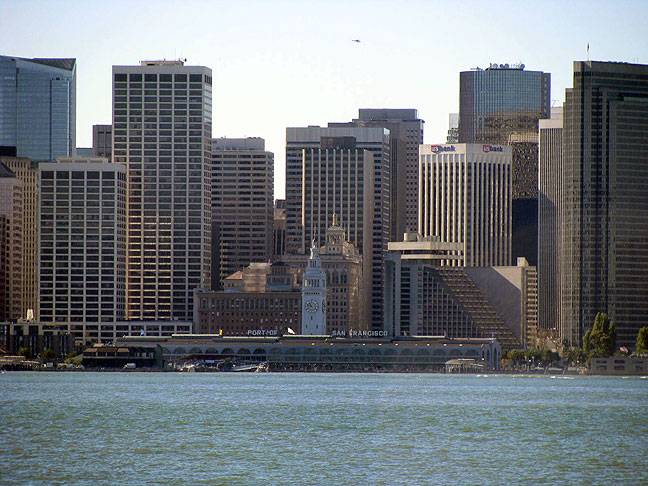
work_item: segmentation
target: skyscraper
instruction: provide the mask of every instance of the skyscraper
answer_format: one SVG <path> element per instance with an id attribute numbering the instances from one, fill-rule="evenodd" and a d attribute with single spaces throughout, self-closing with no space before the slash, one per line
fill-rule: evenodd
<path id="1" fill-rule="evenodd" d="M 20 287 L 20 262 L 22 254 L 22 235 L 21 231 L 23 210 L 22 197 L 22 186 L 16 176 L 4 164 L 0 163 L 0 322 L 14 319 L 16 296 Z"/>
<path id="2" fill-rule="evenodd" d="M 557 329 L 560 323 L 560 262 L 562 226 L 560 219 L 563 192 L 562 187 L 562 133 L 563 127 L 562 108 L 552 108 L 551 119 L 540 120 L 539 131 L 538 222 L 538 324 L 541 329 Z"/>
<path id="3" fill-rule="evenodd" d="M 424 120 L 419 119 L 417 109 L 359 109 L 359 116 L 350 123 L 329 123 L 329 127 L 357 126 L 362 127 L 381 127 L 389 130 L 390 138 L 390 193 L 391 201 L 390 206 L 391 228 L 390 241 L 400 240 L 405 232 L 415 231 L 417 226 L 418 184 L 418 146 L 423 143 L 424 131 Z"/>
<path id="4" fill-rule="evenodd" d="M 580 343 L 585 331 L 592 326 L 597 312 L 606 312 L 616 325 L 618 345 L 634 346 L 638 329 L 648 322 L 648 162 L 648 65 L 589 61 L 575 61 L 573 87 L 567 91 L 564 109 L 563 146 L 563 204 L 560 216 L 563 230 L 561 268 L 562 305 L 560 318 L 563 339 L 572 344 Z"/>
<path id="5" fill-rule="evenodd" d="M 52 160 L 58 157 L 73 155 L 76 145 L 76 59 L 27 59 L 0 55 L 0 155 L 26 157 L 36 160 Z"/>
<path id="6" fill-rule="evenodd" d="M 123 164 L 111 164 L 102 159 L 67 158 L 51 163 L 40 163 L 39 234 L 39 277 L 40 321 L 46 323 L 71 323 L 70 329 L 75 337 L 87 341 L 110 339 L 114 336 L 115 322 L 124 318 L 126 290 L 126 170 Z"/>
<path id="7" fill-rule="evenodd" d="M 389 131 L 383 128 L 345 127 L 287 128 L 286 167 L 286 208 L 287 212 L 286 253 L 305 254 L 314 239 L 316 243 L 324 241 L 326 230 L 336 214 L 349 239 L 363 255 L 365 288 L 371 289 L 371 325 L 374 330 L 382 329 L 382 288 L 383 256 L 390 234 Z"/>
<path id="8" fill-rule="evenodd" d="M 93 136 L 92 157 L 105 157 L 110 161 L 112 158 L 112 125 L 93 125 Z"/>
<path id="9" fill-rule="evenodd" d="M 209 286 L 211 265 L 211 72 L 210 68 L 186 65 L 181 61 L 143 61 L 140 66 L 113 66 L 113 162 L 126 164 L 128 187 L 128 240 L 127 317 L 131 319 L 190 319 L 193 312 L 193 288 Z"/>
<path id="10" fill-rule="evenodd" d="M 492 64 L 486 69 L 477 68 L 460 73 L 459 143 L 507 144 L 513 141 L 537 141 L 538 119 L 548 118 L 550 113 L 550 74 L 538 71 L 524 71 L 524 65 Z"/>
<path id="11" fill-rule="evenodd" d="M 450 259 L 444 264 L 463 266 L 482 266 L 507 265 L 511 259 L 511 148 L 499 145 L 453 144 L 438 145 L 421 145 L 419 174 L 420 180 L 418 222 L 420 234 L 424 237 L 438 237 L 441 243 L 461 243 L 461 259 Z"/>
<path id="12" fill-rule="evenodd" d="M 212 289 L 219 289 L 224 278 L 254 262 L 268 261 L 272 256 L 272 249 L 274 202 L 273 182 L 274 166 L 274 154 L 265 150 L 265 141 L 261 138 L 219 138 L 212 140 Z"/>
<path id="13" fill-rule="evenodd" d="M 13 320 L 24 318 L 29 314 L 38 315 L 38 277 L 37 273 L 38 261 L 37 232 L 38 224 L 37 220 L 38 208 L 38 164 L 27 158 L 5 157 L 0 157 L 0 162 L 12 173 L 17 185 L 16 190 L 20 192 L 19 206 L 14 204 L 14 211 L 20 210 L 14 214 L 11 223 L 11 234 L 7 243 L 11 248 L 11 314 L 6 318 Z"/>

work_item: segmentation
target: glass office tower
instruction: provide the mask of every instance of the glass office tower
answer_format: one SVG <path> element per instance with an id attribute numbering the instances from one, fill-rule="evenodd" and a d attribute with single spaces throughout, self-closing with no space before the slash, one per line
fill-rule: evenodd
<path id="1" fill-rule="evenodd" d="M 0 155 L 26 157 L 36 160 L 52 160 L 58 157 L 72 156 L 76 145 L 75 127 L 76 121 L 76 59 L 25 59 L 16 57 L 0 56 Z"/>
<path id="2" fill-rule="evenodd" d="M 538 120 L 550 116 L 550 74 L 539 71 L 524 71 L 524 65 L 492 64 L 487 69 L 478 68 L 460 73 L 459 143 L 508 144 L 512 142 L 537 141 Z"/>

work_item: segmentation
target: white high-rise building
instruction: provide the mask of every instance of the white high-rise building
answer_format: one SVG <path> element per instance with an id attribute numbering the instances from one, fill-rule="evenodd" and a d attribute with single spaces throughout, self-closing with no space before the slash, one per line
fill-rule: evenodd
<path id="1" fill-rule="evenodd" d="M 321 262 L 319 254 L 318 246 L 314 240 L 311 249 L 311 253 L 303 276 L 302 285 L 302 320 L 301 333 L 305 335 L 324 335 L 326 332 L 326 275 L 321 266 Z"/>
<path id="2" fill-rule="evenodd" d="M 200 66 L 185 66 L 182 61 L 143 61 L 140 66 L 113 66 L 113 163 L 126 164 L 128 185 L 127 318 L 137 320 L 176 319 L 189 320 L 193 313 L 193 289 L 204 288 L 210 286 L 211 254 L 211 137 L 212 81 L 210 68 Z"/>
<path id="3" fill-rule="evenodd" d="M 434 237 L 443 243 L 461 243 L 463 259 L 451 259 L 442 263 L 448 265 L 475 266 L 508 265 L 511 258 L 511 232 L 512 218 L 511 205 L 512 191 L 511 168 L 512 155 L 511 148 L 507 146 L 484 144 L 453 144 L 431 145 L 420 145 L 419 184 L 419 204 L 418 221 L 419 233 L 424 237 Z"/>

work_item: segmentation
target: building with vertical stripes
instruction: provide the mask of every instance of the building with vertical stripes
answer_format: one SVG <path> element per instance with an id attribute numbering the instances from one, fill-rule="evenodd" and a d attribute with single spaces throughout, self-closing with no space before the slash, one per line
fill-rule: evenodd
<path id="1" fill-rule="evenodd" d="M 40 301 L 39 318 L 42 323 L 68 324 L 72 335 L 85 341 L 112 340 L 114 336 L 115 322 L 124 318 L 126 306 L 126 169 L 124 165 L 108 163 L 105 159 L 60 158 L 56 163 L 41 163 L 39 167 L 39 297 Z"/>
<path id="2" fill-rule="evenodd" d="M 419 233 L 424 237 L 433 237 L 447 243 L 461 243 L 461 259 L 448 259 L 444 264 L 454 266 L 483 266 L 508 265 L 511 258 L 511 148 L 506 146 L 485 144 L 420 145 L 419 184 L 419 206 L 418 217 Z"/>
<path id="3" fill-rule="evenodd" d="M 211 282 L 211 150 L 212 82 L 211 69 L 200 66 L 185 66 L 182 61 L 144 61 L 138 66 L 113 66 L 113 163 L 126 164 L 128 187 L 128 237 L 127 318 L 137 320 L 177 319 L 190 320 L 193 314 L 193 288 L 207 288 Z"/>
<path id="4" fill-rule="evenodd" d="M 561 211 L 562 245 L 561 271 L 562 305 L 560 317 L 563 341 L 576 345 L 580 344 L 587 329 L 591 328 L 597 312 L 605 312 L 616 326 L 617 345 L 634 347 L 638 330 L 648 322 L 648 137 L 648 65 L 613 62 L 575 61 L 572 88 L 567 90 L 563 117 L 563 198 Z"/>
<path id="5" fill-rule="evenodd" d="M 307 127 L 303 128 L 287 128 L 286 167 L 286 253 L 305 254 L 313 241 L 322 243 L 335 214 L 349 241 L 361 252 L 363 259 L 363 275 L 371 296 L 371 329 L 382 330 L 383 270 L 383 253 L 386 249 L 390 233 L 390 159 L 389 130 L 382 128 L 344 127 Z"/>
<path id="6" fill-rule="evenodd" d="M 256 138 L 220 138 L 212 140 L 212 289 L 222 289 L 222 280 L 253 262 L 266 262 L 271 259 L 273 251 L 272 245 L 274 213 L 274 154 L 265 150 L 265 139 Z"/>
<path id="7" fill-rule="evenodd" d="M 560 323 L 560 297 L 561 293 L 560 278 L 560 257 L 562 245 L 562 225 L 560 219 L 562 204 L 562 133 L 563 127 L 562 108 L 552 108 L 551 119 L 540 120 L 539 129 L 538 202 L 538 324 L 541 329 L 553 331 L 558 331 Z"/>

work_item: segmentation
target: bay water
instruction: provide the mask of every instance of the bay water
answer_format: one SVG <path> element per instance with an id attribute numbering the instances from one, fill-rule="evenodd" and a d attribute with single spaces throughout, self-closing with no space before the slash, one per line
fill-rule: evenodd
<path id="1" fill-rule="evenodd" d="M 302 484 L 648 484 L 648 382 L 647 378 L 420 374 L 171 373 L 9 372 L 0 375 L 0 484 Z"/>

